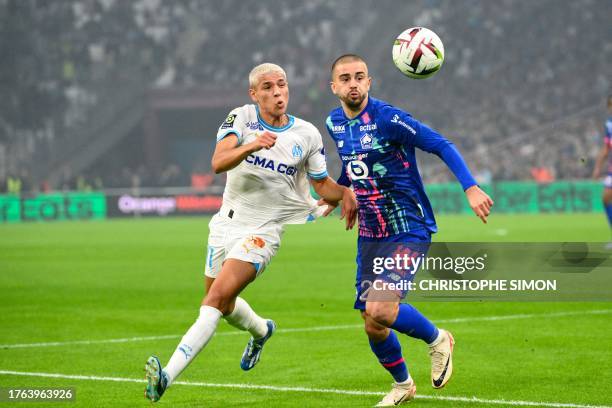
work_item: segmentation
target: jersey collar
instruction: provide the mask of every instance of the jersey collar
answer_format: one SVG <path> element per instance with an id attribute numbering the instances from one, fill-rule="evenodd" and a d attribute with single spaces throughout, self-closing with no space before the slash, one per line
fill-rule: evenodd
<path id="1" fill-rule="evenodd" d="M 363 115 L 367 112 L 369 108 L 372 103 L 372 99 L 373 99 L 369 94 L 368 96 L 368 101 L 365 107 L 353 118 L 352 119 L 347 116 L 342 107 L 340 107 L 340 111 L 341 111 L 344 118 L 344 119 L 350 123 L 356 123 L 362 120 Z"/>
<path id="2" fill-rule="evenodd" d="M 282 132 L 286 130 L 287 130 L 293 126 L 295 119 L 295 117 L 291 115 L 287 114 L 288 118 L 288 122 L 285 126 L 281 127 L 275 127 L 267 123 L 260 115 L 258 106 L 256 104 L 256 110 L 258 122 L 266 129 L 271 131 L 278 132 Z"/>

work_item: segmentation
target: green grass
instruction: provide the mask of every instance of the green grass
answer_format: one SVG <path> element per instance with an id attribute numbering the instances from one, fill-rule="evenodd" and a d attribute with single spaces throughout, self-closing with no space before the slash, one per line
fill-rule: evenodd
<path id="1" fill-rule="evenodd" d="M 203 294 L 203 272 L 208 220 L 204 218 L 0 225 L 0 344 L 106 339 L 175 334 L 176 338 L 133 342 L 52 346 L 16 349 L 0 348 L 0 370 L 132 378 L 141 379 L 146 356 L 154 352 L 166 363 L 181 336 L 194 320 Z M 452 331 L 457 341 L 454 378 L 443 391 L 435 391 L 428 385 L 429 365 L 425 345 L 402 335 L 404 354 L 421 395 L 448 396 L 603 405 L 612 405 L 609 389 L 612 383 L 611 314 L 588 314 L 570 316 L 545 316 L 522 319 L 441 324 Z M 181 377 L 182 381 L 338 389 L 386 392 L 392 380 L 378 364 L 360 327 L 325 331 L 279 332 L 268 344 L 258 368 L 246 373 L 239 369 L 239 358 L 249 337 L 245 334 L 216 336 Z M 338 220 L 331 219 L 304 226 L 287 226 L 281 250 L 264 274 L 244 292 L 244 296 L 260 315 L 273 317 L 281 329 L 336 325 L 360 325 L 360 316 L 352 309 L 356 232 L 344 232 Z M 487 226 L 474 217 L 452 216 L 440 217 L 436 241 L 606 241 L 610 236 L 603 214 L 586 215 L 494 216 Z M 237 406 L 373 406 L 380 397 L 370 395 L 350 395 L 174 385 L 158 405 L 162 407 Z M 0 387 L 77 387 L 77 402 L 63 405 L 79 407 L 123 407 L 150 406 L 143 396 L 144 383 L 134 383 L 30 377 L 0 374 Z M 542 314 L 612 309 L 610 303 L 430 303 L 417 303 L 417 307 L 433 320 L 518 314 Z M 417 399 L 412 405 L 431 407 L 480 407 L 488 404 L 427 399 Z M 223 321 L 218 332 L 236 332 Z M 56 403 L 37 403 L 32 406 L 61 406 Z"/>

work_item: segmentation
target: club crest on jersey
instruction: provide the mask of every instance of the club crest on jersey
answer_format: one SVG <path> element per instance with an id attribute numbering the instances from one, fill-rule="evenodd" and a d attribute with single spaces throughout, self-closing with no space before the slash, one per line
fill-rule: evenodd
<path id="1" fill-rule="evenodd" d="M 367 133 L 365 133 L 360 139 L 360 141 L 362 149 L 372 149 L 373 138 L 372 138 L 371 134 Z"/>
<path id="2" fill-rule="evenodd" d="M 300 146 L 296 144 L 296 145 L 293 146 L 292 153 L 293 157 L 297 158 L 301 158 L 303 153 L 301 146 Z"/>

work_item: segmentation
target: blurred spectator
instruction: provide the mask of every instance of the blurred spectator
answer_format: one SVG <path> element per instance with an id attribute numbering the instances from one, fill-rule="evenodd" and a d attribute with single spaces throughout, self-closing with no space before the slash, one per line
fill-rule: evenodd
<path id="1" fill-rule="evenodd" d="M 553 174 L 549 168 L 545 167 L 533 167 L 531 170 L 531 174 L 534 180 L 539 183 L 549 183 L 553 181 L 555 179 Z"/>
<path id="2" fill-rule="evenodd" d="M 480 181 L 532 180 L 531 169 L 546 167 L 557 180 L 589 177 L 589 163 L 599 143 L 603 108 L 600 102 L 612 85 L 609 70 L 612 53 L 609 26 L 612 3 L 606 0 L 577 0 L 572 2 L 513 0 L 466 0 L 460 5 L 451 0 L 417 0 L 399 5 L 393 0 L 311 0 L 304 2 L 277 0 L 229 0 L 221 2 L 198 0 L 175 2 L 156 0 L 70 0 L 42 2 L 35 0 L 0 0 L 0 49 L 6 58 L 0 59 L 0 148 L 6 158 L 0 162 L 5 172 L 50 159 L 57 148 L 87 143 L 87 128 L 139 81 L 150 87 L 179 89 L 216 84 L 232 89 L 245 86 L 247 74 L 254 64 L 269 60 L 286 68 L 294 95 L 292 111 L 323 129 L 324 119 L 335 101 L 328 93 L 329 65 L 339 54 L 356 51 L 367 57 L 374 80 L 373 95 L 405 108 L 452 139 L 461 149 Z M 392 37 L 411 25 L 429 26 L 441 36 L 446 48 L 446 63 L 436 77 L 423 81 L 406 80 L 389 61 Z M 84 188 L 190 185 L 189 170 L 176 163 L 162 163 L 159 175 L 137 163 L 121 163 L 90 174 L 65 174 L 59 185 L 42 188 L 69 189 Z M 422 167 L 425 181 L 441 182 L 453 179 L 439 164 L 427 161 Z M 21 178 L 21 191 L 33 188 L 29 174 Z M 339 167 L 337 155 L 329 155 L 331 169 Z"/>

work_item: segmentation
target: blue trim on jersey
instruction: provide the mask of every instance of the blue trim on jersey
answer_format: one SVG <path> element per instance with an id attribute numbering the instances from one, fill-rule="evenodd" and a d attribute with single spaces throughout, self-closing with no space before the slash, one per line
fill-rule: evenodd
<path id="1" fill-rule="evenodd" d="M 308 176 L 313 179 L 319 180 L 328 177 L 328 173 L 325 169 L 325 171 L 318 173 L 307 173 Z"/>
<path id="2" fill-rule="evenodd" d="M 291 115 L 287 114 L 289 120 L 288 124 L 282 127 L 275 127 L 266 123 L 260 115 L 258 106 L 256 106 L 256 108 L 257 118 L 259 122 L 265 129 L 276 132 L 282 132 L 289 129 L 289 128 L 293 126 L 295 119 L 295 117 Z"/>
<path id="3" fill-rule="evenodd" d="M 260 273 L 259 272 L 261 268 L 261 264 L 260 263 L 256 263 L 255 262 L 251 263 L 253 264 L 256 270 L 256 273 Z"/>
<path id="4" fill-rule="evenodd" d="M 216 143 L 218 143 L 223 139 L 229 135 L 231 134 L 235 134 L 237 136 L 238 140 L 238 145 L 242 143 L 242 135 L 236 130 L 229 130 L 219 137 L 217 139 Z"/>
<path id="5" fill-rule="evenodd" d="M 208 264 L 209 268 L 212 268 L 212 263 L 214 252 L 214 248 L 209 245 L 208 248 L 208 255 L 209 253 L 208 260 Z"/>

